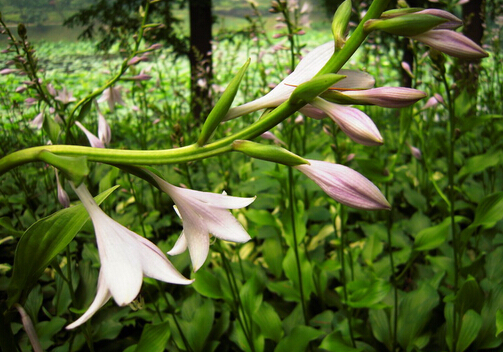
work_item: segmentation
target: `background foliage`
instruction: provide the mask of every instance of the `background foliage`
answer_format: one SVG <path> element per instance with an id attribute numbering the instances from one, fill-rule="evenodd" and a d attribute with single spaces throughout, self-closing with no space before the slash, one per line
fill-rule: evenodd
<path id="1" fill-rule="evenodd" d="M 300 156 L 343 163 L 361 172 L 379 186 L 393 207 L 392 211 L 367 212 L 344 207 L 327 197 L 314 183 L 294 172 L 295 205 L 288 202 L 288 168 L 232 154 L 188 164 L 159 167 L 172 184 L 184 184 L 195 189 L 258 198 L 249 208 L 234 213 L 254 239 L 242 246 L 216 241 L 204 267 L 192 274 L 187 254 L 169 258 L 184 275 L 197 279 L 192 286 L 182 287 L 145 279 L 140 296 L 129 308 L 107 303 L 83 329 L 68 331 L 63 328 L 86 310 L 93 298 L 100 264 L 91 223 L 75 224 L 75 238 L 49 263 L 18 287 L 19 301 L 33 322 L 43 350 L 58 351 L 214 351 L 389 351 L 393 350 L 454 351 L 499 350 L 503 343 L 503 227 L 502 128 L 503 109 L 501 38 L 501 15 L 490 1 L 484 43 L 491 56 L 481 62 L 477 94 L 468 94 L 453 76 L 461 63 L 446 57 L 443 63 L 431 57 L 424 46 L 407 43 L 414 56 L 411 85 L 437 99 L 420 102 L 407 109 L 362 108 L 381 130 L 386 143 L 378 148 L 355 145 L 330 120 L 294 122 L 298 115 L 271 131 Z M 101 106 L 112 128 L 111 148 L 160 149 L 186 145 L 197 139 L 198 129 L 190 112 L 189 64 L 167 48 L 152 52 L 148 61 L 132 67 L 121 82 L 125 104 L 113 111 Z M 18 311 L 6 307 L 12 297 L 13 266 L 21 253 L 15 251 L 23 240 L 37 240 L 36 222 L 60 209 L 53 172 L 42 163 L 19 167 L 2 176 L 0 190 L 0 288 L 2 345 L 25 351 L 32 350 Z M 320 24 L 304 25 L 305 36 L 296 36 L 293 45 L 267 24 L 271 21 L 244 5 L 240 9 L 248 11 L 247 25 L 235 31 L 224 27 L 214 33 L 212 99 L 216 99 L 248 56 L 253 59 L 234 104 L 246 102 L 266 93 L 287 74 L 291 63 L 290 51 L 303 54 L 331 38 L 329 23 L 323 31 Z M 95 164 L 88 184 L 94 195 L 119 185 L 100 206 L 117 221 L 156 243 L 165 252 L 171 249 L 182 228 L 169 200 L 146 183 L 109 165 Z M 66 88 L 79 98 L 105 83 L 119 67 L 123 53 L 114 45 L 108 53 L 96 53 L 95 42 L 63 43 L 41 42 L 35 45 L 41 78 L 59 90 Z M 47 135 L 29 125 L 41 108 L 25 102 L 32 92 L 15 92 L 25 78 L 15 74 L 0 76 L 1 155 L 47 142 Z M 352 69 L 366 70 L 376 78 L 376 86 L 400 85 L 403 44 L 375 35 L 349 63 Z M 448 142 L 447 127 L 450 113 L 456 115 L 457 125 L 454 156 L 455 174 L 455 223 L 449 218 Z M 224 135 L 259 117 L 253 114 L 227 123 L 216 134 Z M 97 127 L 97 112 L 93 109 L 83 122 L 94 132 Z M 293 230 L 297 237 L 302 282 L 298 274 L 294 251 Z M 145 71 L 153 78 L 144 82 L 126 79 Z M 54 6 L 39 1 L 36 5 L 18 1 L 20 17 L 24 6 Z M 420 159 L 414 158 L 408 145 L 416 147 L 423 153 Z M 23 265 L 28 276 L 29 261 L 43 260 L 28 256 Z M 78 144 L 87 145 L 84 134 L 75 134 Z M 448 2 L 444 6 L 460 13 L 460 7 Z M 303 313 L 300 292 L 301 286 L 307 306 Z M 453 231 L 460 235 L 458 243 L 451 238 Z M 130 33 L 123 32 L 123 40 L 130 41 Z M 359 11 L 365 4 L 354 3 Z"/>

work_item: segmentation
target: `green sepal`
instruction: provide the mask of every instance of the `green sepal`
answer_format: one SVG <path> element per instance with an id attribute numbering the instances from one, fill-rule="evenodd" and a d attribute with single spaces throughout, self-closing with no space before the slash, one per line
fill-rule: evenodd
<path id="1" fill-rule="evenodd" d="M 343 75 L 329 73 L 329 74 L 325 74 L 315 77 L 309 81 L 301 84 L 293 91 L 289 99 L 290 103 L 297 104 L 302 102 L 307 103 L 310 102 L 333 85 L 347 76 Z"/>
<path id="2" fill-rule="evenodd" d="M 307 160 L 283 148 L 275 145 L 265 145 L 245 140 L 237 140 L 232 143 L 233 150 L 238 151 L 255 158 L 291 166 L 295 166 L 303 164 L 310 164 Z"/>
<path id="3" fill-rule="evenodd" d="M 12 276 L 7 290 L 8 294 L 8 307 L 17 302 L 23 303 L 31 289 L 36 283 L 38 279 L 45 269 L 52 261 L 72 240 L 89 218 L 88 214 L 82 204 L 80 204 L 59 211 L 45 218 L 39 220 L 27 229 L 20 239 L 16 249 L 14 260 Z M 96 202 L 100 204 L 119 186 L 115 186 L 95 197 Z"/>
<path id="4" fill-rule="evenodd" d="M 407 8 L 394 9 L 386 11 L 381 14 L 380 19 L 387 19 L 405 15 L 408 14 L 414 13 L 425 9 L 417 7 L 413 8 L 409 8 L 411 7 Z"/>
<path id="5" fill-rule="evenodd" d="M 57 168 L 64 173 L 67 178 L 73 181 L 76 186 L 80 185 L 90 172 L 87 162 L 87 157 L 83 156 L 75 157 L 64 156 L 53 154 L 46 150 L 42 150 L 38 155 L 38 159 L 43 161 Z"/>
<path id="6" fill-rule="evenodd" d="M 375 30 L 381 30 L 391 34 L 403 36 L 416 36 L 432 29 L 443 23 L 447 22 L 447 19 L 436 16 L 425 14 L 406 14 L 406 15 L 385 19 L 375 19 L 366 21 L 364 25 L 364 30 L 368 33 Z"/>
<path id="7" fill-rule="evenodd" d="M 332 33 L 334 38 L 336 50 L 342 48 L 346 40 L 346 34 L 349 22 L 351 15 L 352 5 L 351 0 L 345 0 L 337 9 L 334 15 L 332 23 Z"/>
<path id="8" fill-rule="evenodd" d="M 338 104 L 351 105 L 355 104 L 362 105 L 371 105 L 369 104 L 365 104 L 360 101 L 357 100 L 345 95 L 340 92 L 336 90 L 327 90 L 320 95 L 320 97 L 328 101 Z"/>
<path id="9" fill-rule="evenodd" d="M 209 139 L 215 130 L 222 121 L 228 112 L 237 92 L 244 74 L 250 63 L 250 58 L 247 61 L 230 83 L 208 116 L 203 126 L 199 137 L 197 143 L 199 146 L 203 146 Z"/>

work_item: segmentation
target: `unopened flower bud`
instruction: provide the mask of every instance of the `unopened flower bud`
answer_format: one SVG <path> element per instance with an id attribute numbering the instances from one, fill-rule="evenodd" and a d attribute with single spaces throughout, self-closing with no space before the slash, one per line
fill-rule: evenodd
<path id="1" fill-rule="evenodd" d="M 238 151 L 257 159 L 265 160 L 290 166 L 293 166 L 310 163 L 307 160 L 281 147 L 274 145 L 265 145 L 245 140 L 235 140 L 232 144 L 233 150 Z"/>
<path id="2" fill-rule="evenodd" d="M 409 144 L 407 144 L 413 157 L 417 159 L 417 160 L 421 160 L 422 158 L 422 154 L 421 150 Z"/>
<path id="3" fill-rule="evenodd" d="M 430 30 L 438 26 L 439 25 L 448 21 L 447 19 L 431 15 L 413 13 L 415 14 L 408 14 L 388 19 L 378 19 L 368 20 L 364 25 L 364 29 L 368 32 L 376 30 L 381 30 L 388 33 L 403 36 L 413 36 L 421 34 Z"/>
<path id="4" fill-rule="evenodd" d="M 334 16 L 332 23 L 332 33 L 334 38 L 336 50 L 342 48 L 346 40 L 346 35 L 347 29 L 351 15 L 351 11 L 352 5 L 351 0 L 345 0 L 337 9 Z"/>
<path id="5" fill-rule="evenodd" d="M 390 209 L 391 207 L 389 203 L 377 187 L 369 180 L 364 176 L 348 167 L 342 165 L 316 160 L 307 160 L 310 164 L 303 164 L 294 167 L 303 173 L 316 183 L 325 193 L 335 200 L 343 204 L 359 209 L 369 210 Z"/>
<path id="6" fill-rule="evenodd" d="M 440 29 L 438 30 L 433 30 L 414 36 L 410 38 L 419 41 L 439 51 L 451 56 L 468 60 L 474 60 L 483 58 L 489 55 L 477 44 L 462 34 L 451 30 Z"/>

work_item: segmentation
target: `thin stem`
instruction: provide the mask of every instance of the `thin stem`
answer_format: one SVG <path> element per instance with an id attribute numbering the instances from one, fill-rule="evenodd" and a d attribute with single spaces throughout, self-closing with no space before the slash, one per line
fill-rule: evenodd
<path id="1" fill-rule="evenodd" d="M 393 310 L 393 326 L 391 330 L 392 349 L 390 350 L 394 352 L 396 348 L 397 332 L 398 308 L 398 302 L 397 279 L 393 256 L 392 236 L 391 235 L 393 220 L 393 209 L 392 207 L 388 214 L 387 229 L 388 251 L 391 270 L 392 285 L 394 289 L 393 302 L 394 309 Z M 385 189 L 386 199 L 389 199 L 389 183 L 386 183 Z"/>
<path id="2" fill-rule="evenodd" d="M 295 199 L 293 189 L 293 173 L 292 168 L 288 168 L 288 175 L 289 179 L 288 186 L 289 199 L 291 219 L 290 218 L 292 228 L 293 244 L 294 253 L 296 261 L 297 267 L 297 272 L 299 283 L 299 291 L 302 309 L 304 320 L 305 325 L 308 326 L 308 316 L 305 299 L 303 287 L 303 282 L 301 266 L 298 248 L 298 244 L 296 228 L 295 205 Z"/>
<path id="3" fill-rule="evenodd" d="M 455 130 L 456 126 L 456 120 L 450 88 L 445 75 L 445 72 L 442 71 L 442 81 L 445 88 L 448 107 L 449 118 L 448 121 L 449 141 L 448 158 L 448 171 L 449 193 L 449 202 L 450 200 L 449 214 L 451 222 L 451 228 L 453 249 L 454 261 L 454 294 L 457 294 L 459 287 L 459 273 L 460 265 L 459 240 L 455 225 L 455 212 L 454 208 L 455 198 L 454 175 L 455 171 L 454 158 L 454 152 L 456 136 Z M 461 327 L 458 323 L 459 316 L 456 302 L 453 311 L 453 339 L 452 348 L 456 350 L 459 331 L 457 326 Z"/>
<path id="4" fill-rule="evenodd" d="M 253 336 L 251 328 L 253 324 L 250 317 L 249 323 L 246 318 L 246 314 L 239 294 L 239 290 L 237 284 L 233 271 L 227 258 L 222 247 L 217 243 L 218 250 L 221 256 L 223 264 L 232 294 L 234 299 L 235 306 L 235 313 L 239 323 L 247 340 L 251 350 L 255 352 L 255 348 L 252 336 Z M 240 308 L 241 310 L 243 319 L 241 319 Z"/>
<path id="5" fill-rule="evenodd" d="M 177 319 L 174 310 L 171 314 L 179 332 L 183 342 L 188 351 L 190 352 L 193 350 L 192 349 L 188 343 L 188 341 L 185 336 Z M 160 282 L 156 280 L 157 287 L 168 307 L 170 306 L 170 303 L 162 287 Z M 161 320 L 162 322 L 162 318 L 161 316 Z"/>
<path id="6" fill-rule="evenodd" d="M 348 304 L 347 305 L 348 299 L 347 284 L 345 259 L 346 237 L 345 232 L 343 227 L 344 219 L 344 206 L 341 204 L 338 211 L 340 220 L 339 228 L 340 234 L 340 250 L 341 272 L 341 279 L 343 286 L 343 290 L 344 296 L 345 306 L 347 313 L 348 322 L 350 337 L 353 348 L 356 348 L 352 325 L 352 311 Z"/>

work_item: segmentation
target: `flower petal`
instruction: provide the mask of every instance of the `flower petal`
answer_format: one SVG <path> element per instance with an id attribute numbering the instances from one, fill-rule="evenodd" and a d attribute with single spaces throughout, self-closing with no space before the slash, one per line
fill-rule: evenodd
<path id="1" fill-rule="evenodd" d="M 320 98 L 315 98 L 311 103 L 311 105 L 323 111 L 340 127 L 342 131 L 354 141 L 363 145 L 370 146 L 378 146 L 383 144 L 383 139 L 378 129 L 370 118 L 360 110 L 353 108 L 332 103 Z"/>
<path id="2" fill-rule="evenodd" d="M 335 200 L 343 204 L 359 209 L 370 210 L 389 209 L 390 205 L 377 187 L 364 176 L 348 167 L 342 165 L 316 160 L 308 160 L 311 164 L 303 164 L 294 167 L 313 180 L 328 195 Z"/>
<path id="3" fill-rule="evenodd" d="M 90 306 L 84 314 L 75 321 L 67 326 L 66 329 L 70 330 L 75 328 L 79 326 L 88 320 L 109 300 L 111 296 L 110 292 L 106 286 L 106 282 L 104 276 L 101 271 L 98 278 L 97 292 L 95 298 Z"/>
<path id="4" fill-rule="evenodd" d="M 169 255 L 177 255 L 182 253 L 186 250 L 187 250 L 188 245 L 187 242 L 184 232 L 182 231 L 181 235 L 180 235 L 172 249 L 168 252 L 166 253 Z"/>

